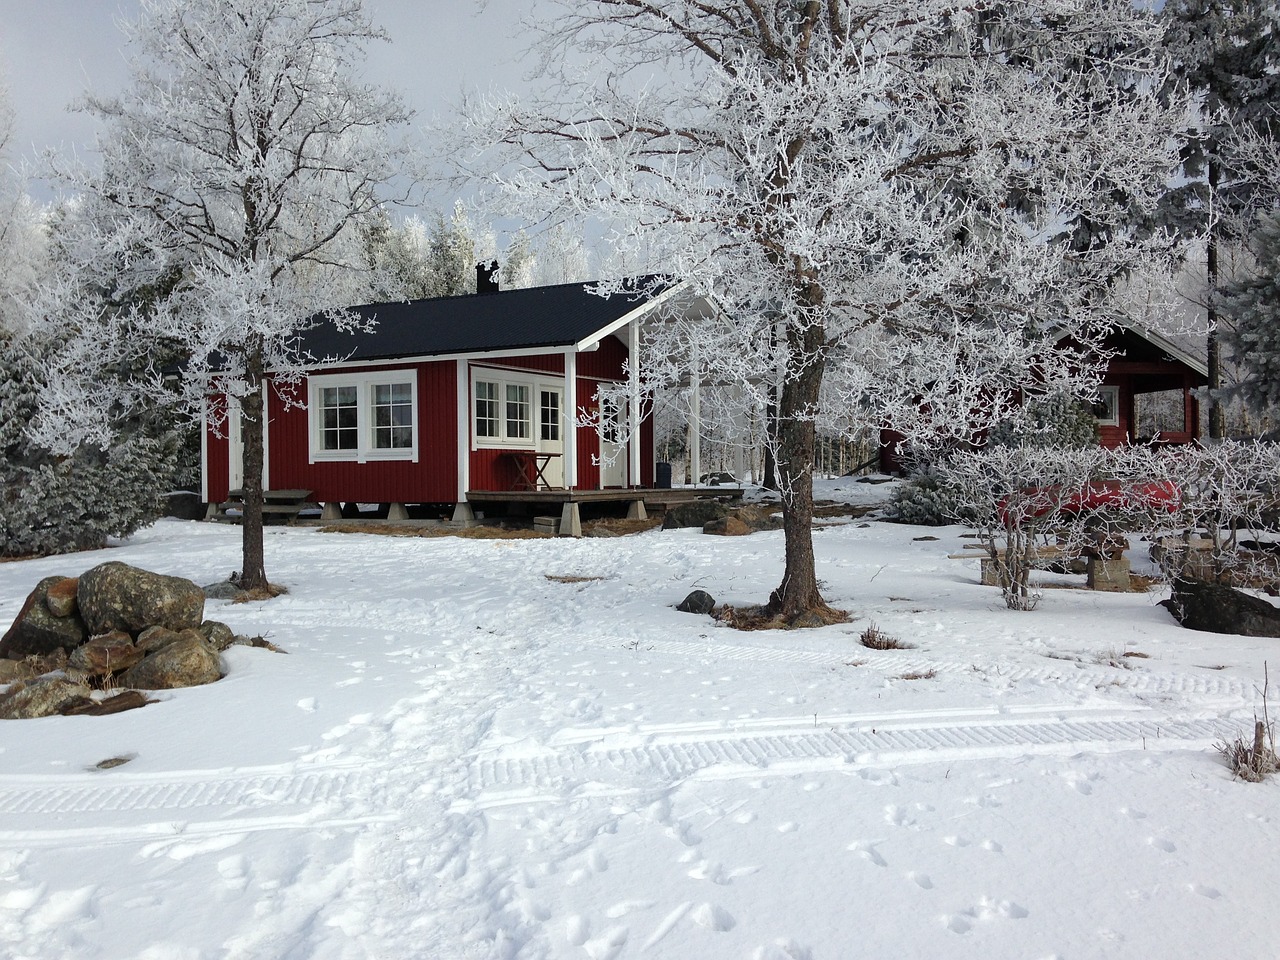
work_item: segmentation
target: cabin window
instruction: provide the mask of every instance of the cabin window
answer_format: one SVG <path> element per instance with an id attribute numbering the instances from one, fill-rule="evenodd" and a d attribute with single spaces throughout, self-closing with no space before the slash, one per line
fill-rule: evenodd
<path id="1" fill-rule="evenodd" d="M 560 391 L 542 389 L 540 393 L 540 436 L 543 441 L 559 442 L 561 438 L 561 426 Z"/>
<path id="2" fill-rule="evenodd" d="M 309 380 L 310 460 L 344 460 L 362 462 L 369 459 L 417 459 L 417 416 L 416 379 L 411 371 L 312 376 Z"/>
<path id="3" fill-rule="evenodd" d="M 388 383 L 373 385 L 373 399 L 374 447 L 378 449 L 408 449 L 412 447 L 413 435 L 412 383 Z"/>
<path id="4" fill-rule="evenodd" d="M 532 435 L 532 424 L 530 395 L 531 389 L 528 384 L 507 383 L 506 388 L 506 434 L 508 439 L 517 440 L 529 440 Z"/>
<path id="5" fill-rule="evenodd" d="M 1099 390 L 1099 399 L 1094 405 L 1094 414 L 1100 426 L 1119 426 L 1119 388 L 1115 386 L 1101 386 Z"/>
<path id="6" fill-rule="evenodd" d="M 472 375 L 472 411 L 473 439 L 475 447 L 499 447 L 538 448 L 544 443 L 562 442 L 563 380 L 548 381 L 534 372 L 476 367 Z"/>
<path id="7" fill-rule="evenodd" d="M 478 438 L 500 438 L 499 401 L 499 384 L 495 382 L 477 380 L 475 384 L 475 433 Z"/>
<path id="8" fill-rule="evenodd" d="M 321 448 L 327 451 L 356 450 L 358 446 L 358 390 L 356 386 L 325 387 L 321 391 L 321 405 L 322 425 Z"/>

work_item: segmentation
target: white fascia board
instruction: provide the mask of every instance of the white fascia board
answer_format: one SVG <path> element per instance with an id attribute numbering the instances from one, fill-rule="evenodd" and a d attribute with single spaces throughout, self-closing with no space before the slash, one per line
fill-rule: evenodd
<path id="1" fill-rule="evenodd" d="M 385 358 L 370 360 L 334 360 L 305 367 L 306 376 L 331 370 L 355 368 L 400 367 L 430 362 L 450 362 L 530 356 L 559 356 L 564 354 L 565 345 L 531 347 L 498 350 Z"/>
<path id="2" fill-rule="evenodd" d="M 1131 331 L 1161 349 L 1174 359 L 1179 361 L 1196 371 L 1202 376 L 1208 377 L 1207 358 L 1197 357 L 1155 331 L 1145 330 L 1130 326 Z"/>
<path id="3" fill-rule="evenodd" d="M 588 350 L 599 343 L 605 338 L 635 321 L 647 313 L 657 308 L 676 295 L 685 291 L 688 286 L 687 281 L 681 281 L 652 299 L 646 301 L 616 320 L 574 345 L 578 353 Z"/>

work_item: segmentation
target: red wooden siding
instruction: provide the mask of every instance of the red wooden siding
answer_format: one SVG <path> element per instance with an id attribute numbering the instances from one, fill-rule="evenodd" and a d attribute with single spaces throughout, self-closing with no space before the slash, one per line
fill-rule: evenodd
<path id="1" fill-rule="evenodd" d="M 205 424 L 206 444 L 204 471 L 209 502 L 221 503 L 228 498 L 229 451 L 228 426 L 224 419 L 216 434 L 209 422 Z M 225 415 L 226 397 L 220 396 L 209 397 L 210 420 L 217 420 Z"/>
<path id="2" fill-rule="evenodd" d="M 452 502 L 456 500 L 456 364 L 452 361 L 436 361 L 417 365 L 418 463 L 407 460 L 327 461 L 309 462 L 308 410 L 296 405 L 287 409 L 283 399 L 272 393 L 270 435 L 270 486 L 275 489 L 310 489 L 317 502 Z M 388 375 L 414 367 L 384 368 Z"/>

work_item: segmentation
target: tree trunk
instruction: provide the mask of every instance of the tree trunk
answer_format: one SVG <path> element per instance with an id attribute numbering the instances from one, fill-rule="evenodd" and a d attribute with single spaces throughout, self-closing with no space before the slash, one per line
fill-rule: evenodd
<path id="1" fill-rule="evenodd" d="M 834 613 L 821 596 L 817 582 L 812 538 L 813 502 L 813 475 L 816 445 L 814 414 L 817 408 L 824 370 L 824 331 L 819 325 L 812 325 L 805 329 L 788 328 L 789 357 L 797 358 L 798 369 L 789 370 L 782 389 L 776 422 L 777 469 L 781 492 L 785 544 L 785 566 L 783 580 L 765 607 L 766 614 L 797 625 L 804 618 L 815 616 L 822 622 L 829 622 Z"/>
<path id="2" fill-rule="evenodd" d="M 247 378 L 250 389 L 241 402 L 243 457 L 242 567 L 239 586 L 247 590 L 265 589 L 269 584 L 265 573 L 263 519 L 264 414 L 261 364 L 251 361 Z"/>
<path id="3" fill-rule="evenodd" d="M 1218 329 L 1218 314 L 1216 308 L 1217 290 L 1219 275 L 1217 225 L 1210 220 L 1208 235 L 1206 239 L 1206 294 L 1208 335 L 1207 342 L 1207 369 L 1209 395 L 1208 434 L 1211 440 L 1222 440 L 1225 436 L 1225 412 L 1221 401 L 1222 373 L 1221 347 Z M 1207 177 L 1212 201 L 1218 182 L 1218 164 L 1211 156 L 1207 165 Z"/>

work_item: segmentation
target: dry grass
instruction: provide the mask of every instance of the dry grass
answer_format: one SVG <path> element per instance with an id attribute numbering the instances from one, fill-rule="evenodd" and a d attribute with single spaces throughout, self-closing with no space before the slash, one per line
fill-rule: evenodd
<path id="1" fill-rule="evenodd" d="M 1280 763 L 1275 752 L 1274 737 L 1263 720 L 1256 720 L 1252 742 L 1246 742 L 1243 737 L 1237 737 L 1233 741 L 1220 743 L 1217 750 L 1223 756 L 1235 777 L 1250 782 L 1260 782 L 1280 770 Z"/>
<path id="2" fill-rule="evenodd" d="M 289 592 L 286 586 L 275 584 L 269 584 L 265 587 L 243 592 L 230 601 L 235 604 L 264 601 L 276 598 Z"/>
<path id="3" fill-rule="evenodd" d="M 544 574 L 545 579 L 554 582 L 568 584 L 578 584 L 590 582 L 605 581 L 607 578 L 600 576 L 584 576 L 562 575 Z"/>
<path id="4" fill-rule="evenodd" d="M 401 537 L 456 537 L 472 539 L 543 539 L 552 536 L 525 527 L 517 528 L 486 524 L 472 527 L 456 527 L 444 525 L 419 526 L 367 521 L 354 521 L 346 523 L 334 523 L 319 528 L 321 533 L 359 533 Z"/>
<path id="5" fill-rule="evenodd" d="M 859 635 L 859 642 L 865 647 L 876 650 L 913 649 L 913 645 L 885 633 L 873 622 Z"/>
<path id="6" fill-rule="evenodd" d="M 937 674 L 936 670 L 931 669 L 921 672 L 910 672 L 899 675 L 896 679 L 909 681 L 916 680 L 926 680 L 935 678 Z"/>
<path id="7" fill-rule="evenodd" d="M 601 537 L 624 536 L 647 531 L 660 527 L 663 521 L 661 517 L 651 517 L 645 520 L 618 518 L 607 518 L 583 522 L 583 533 L 585 537 Z"/>
<path id="8" fill-rule="evenodd" d="M 712 613 L 713 617 L 731 628 L 746 631 L 808 629 L 849 622 L 850 618 L 848 612 L 825 606 L 820 609 L 806 612 L 795 618 L 789 619 L 769 613 L 766 607 L 756 605 L 735 607 L 726 604 L 719 607 Z"/>

